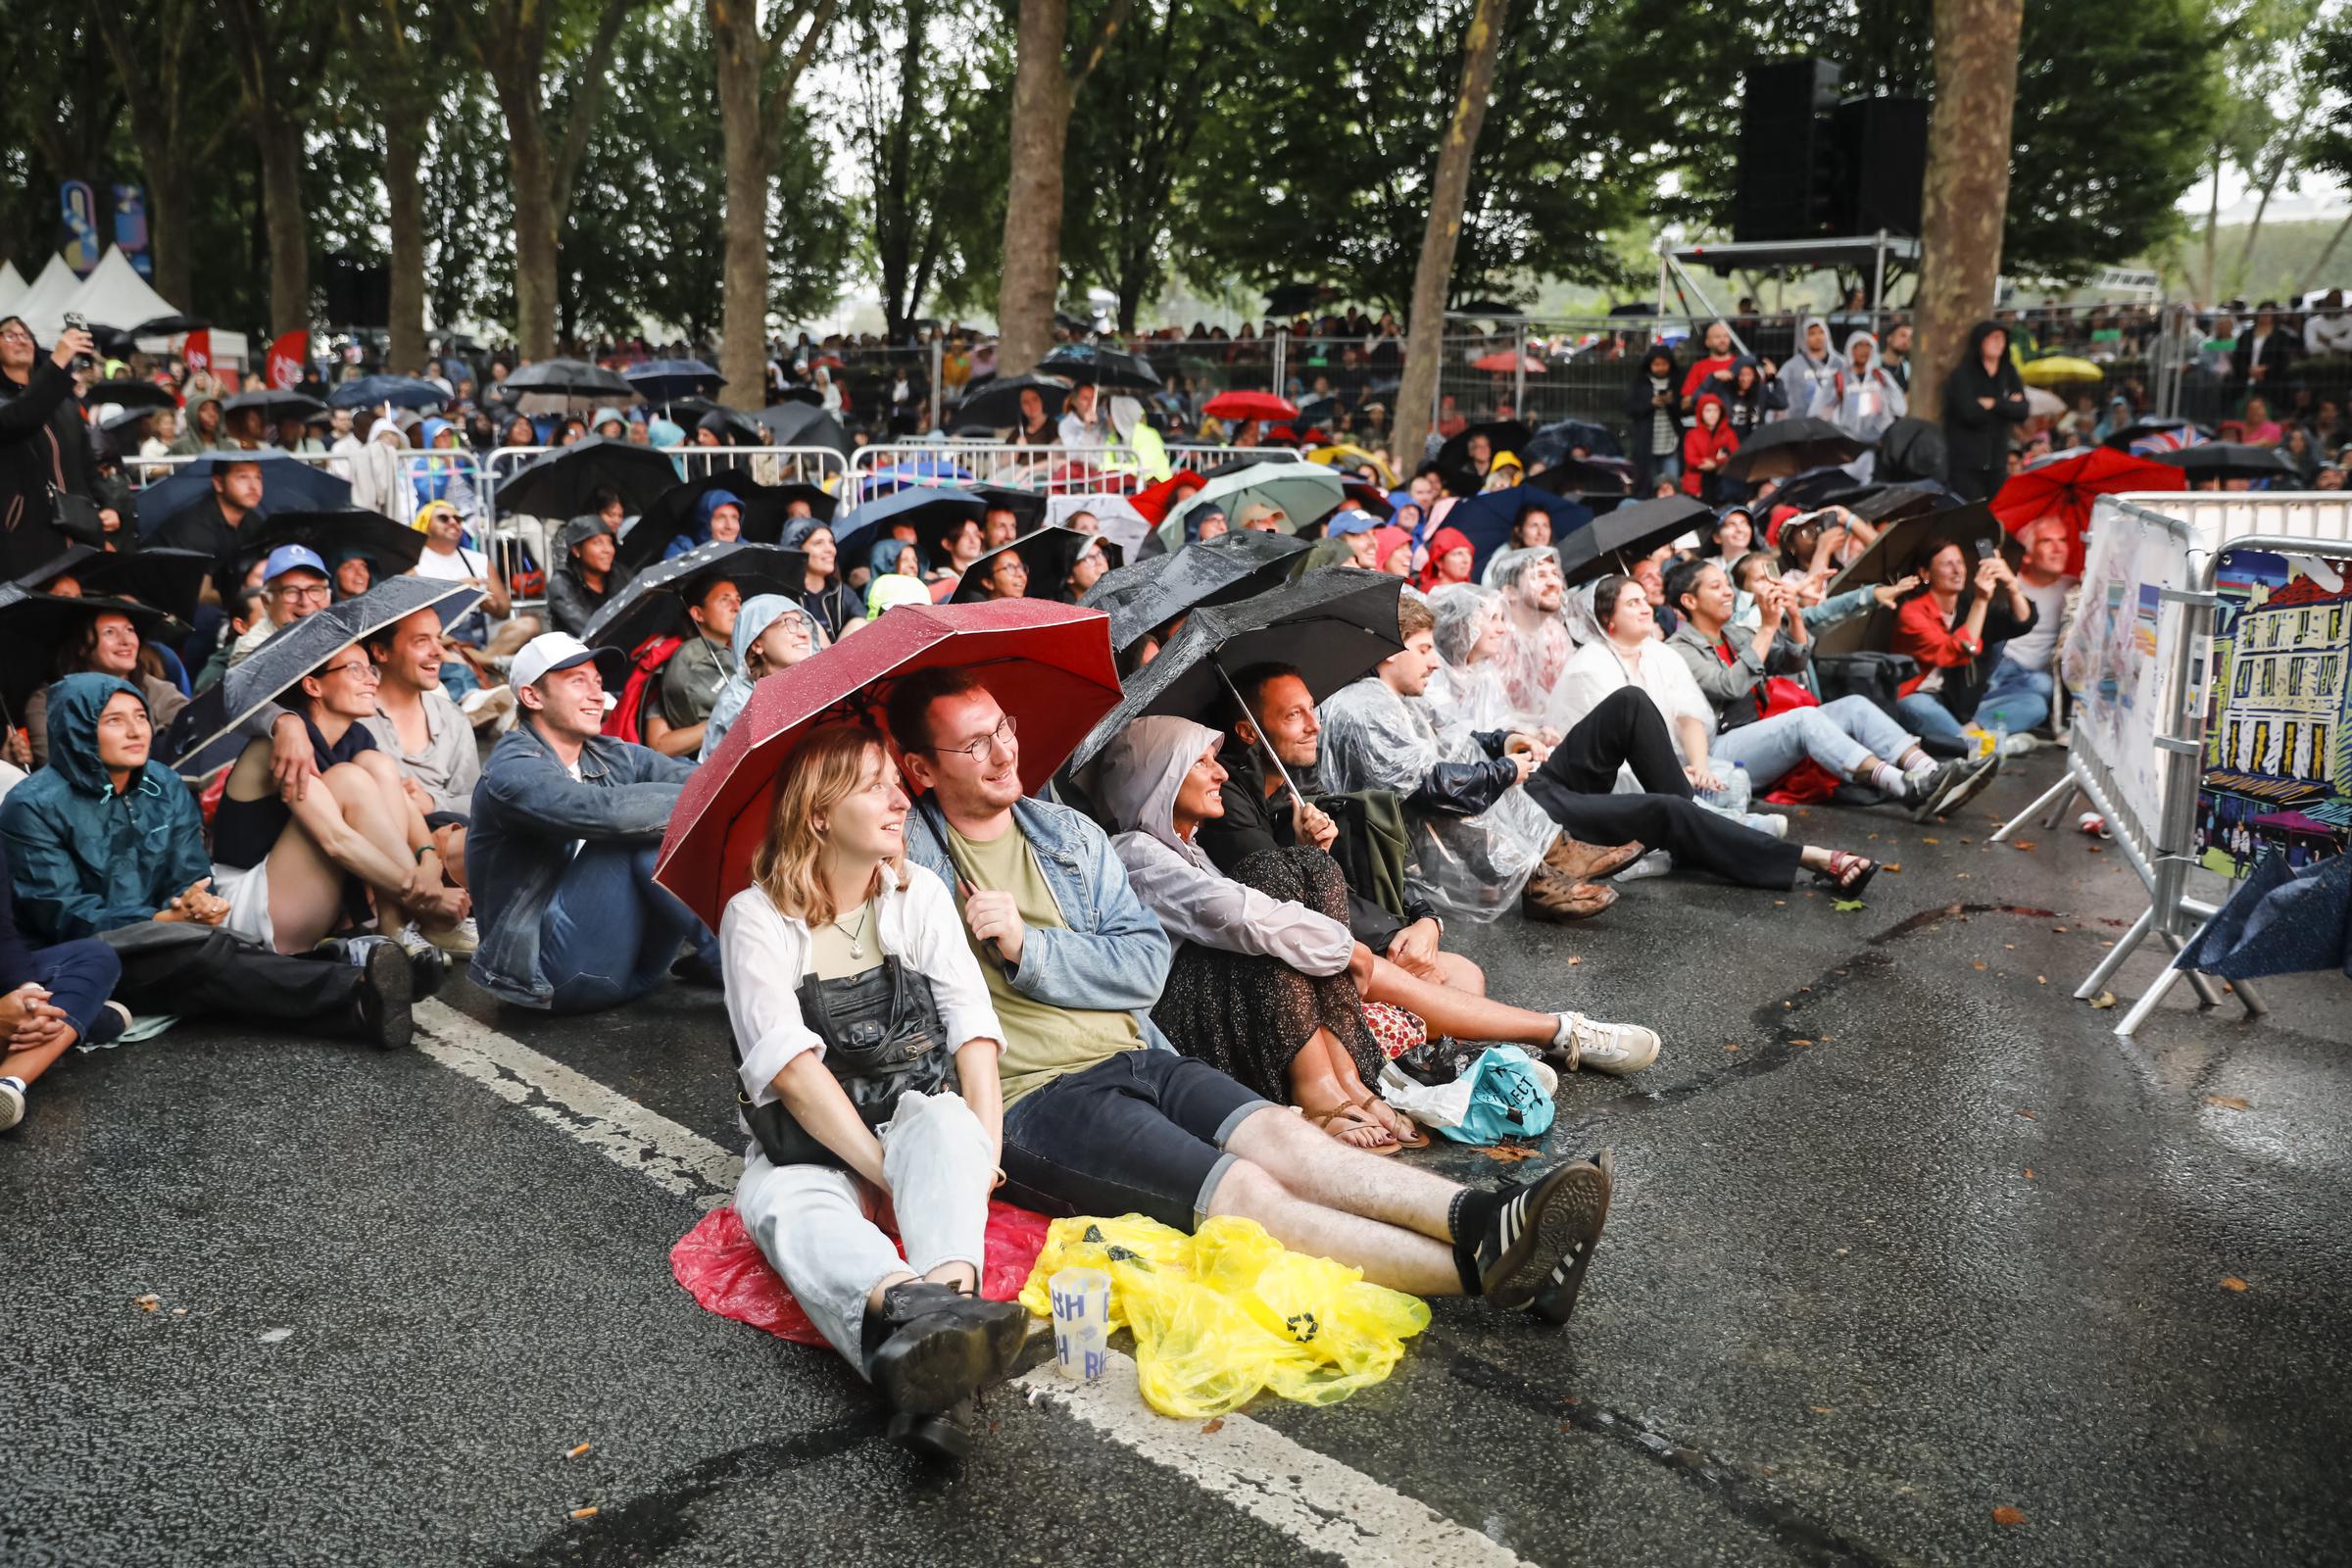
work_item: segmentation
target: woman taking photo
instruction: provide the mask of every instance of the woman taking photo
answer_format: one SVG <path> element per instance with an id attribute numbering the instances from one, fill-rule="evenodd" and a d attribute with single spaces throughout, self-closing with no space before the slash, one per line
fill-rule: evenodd
<path id="1" fill-rule="evenodd" d="M 909 804 L 877 733 L 858 725 L 831 725 L 808 734 L 780 768 L 773 811 L 747 887 L 728 902 L 718 932 L 739 1081 L 737 1103 L 751 1143 L 733 1202 L 747 1232 L 828 1341 L 877 1389 L 892 1410 L 888 1436 L 927 1457 L 962 1457 L 973 1445 L 972 1394 L 1009 1374 L 1027 1329 L 1025 1309 L 977 1297 L 990 1191 L 1000 1175 L 1002 1029 L 949 892 L 938 877 L 905 859 L 904 827 Z M 870 1217 L 886 1198 L 896 1212 L 906 1258 Z"/>

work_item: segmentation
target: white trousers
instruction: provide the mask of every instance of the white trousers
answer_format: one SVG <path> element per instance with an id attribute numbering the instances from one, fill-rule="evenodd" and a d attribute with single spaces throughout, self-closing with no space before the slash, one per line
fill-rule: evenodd
<path id="1" fill-rule="evenodd" d="M 985 1129 L 959 1095 L 910 1093 L 900 1099 L 893 1121 L 878 1130 L 890 1193 L 905 1248 L 904 1258 L 872 1219 L 882 1195 L 852 1172 L 827 1165 L 772 1165 L 754 1142 L 736 1191 L 734 1205 L 747 1232 L 828 1341 L 862 1374 L 862 1325 L 867 1298 L 883 1279 L 904 1271 L 920 1277 L 950 1262 L 983 1267 L 988 1200 L 996 1170 Z"/>

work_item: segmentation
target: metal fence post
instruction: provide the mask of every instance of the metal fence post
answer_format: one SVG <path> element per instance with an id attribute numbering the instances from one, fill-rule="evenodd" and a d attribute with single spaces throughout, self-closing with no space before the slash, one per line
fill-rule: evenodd
<path id="1" fill-rule="evenodd" d="M 1269 389 L 1275 396 L 1286 396 L 1288 348 L 1291 333 L 1288 325 L 1277 328 L 1272 356 L 1272 384 Z"/>
<path id="2" fill-rule="evenodd" d="M 1530 329 L 1524 318 L 1520 322 L 1515 340 L 1516 346 L 1513 370 L 1513 405 L 1514 416 L 1524 420 L 1526 416 L 1526 366 L 1529 353 Z"/>
<path id="3" fill-rule="evenodd" d="M 943 392 L 942 383 L 943 360 L 943 337 L 935 327 L 930 340 L 930 410 L 929 430 L 936 431 L 941 428 Z"/>

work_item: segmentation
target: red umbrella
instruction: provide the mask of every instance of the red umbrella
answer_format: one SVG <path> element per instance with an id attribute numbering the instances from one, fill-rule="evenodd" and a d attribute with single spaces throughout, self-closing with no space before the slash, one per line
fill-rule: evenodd
<path id="1" fill-rule="evenodd" d="M 1548 367 L 1543 360 L 1528 355 L 1524 360 L 1513 350 L 1501 350 L 1487 355 L 1473 362 L 1471 368 L 1475 370 L 1498 374 L 1509 374 L 1522 366 L 1527 374 L 1541 374 L 1547 372 Z"/>
<path id="2" fill-rule="evenodd" d="M 1020 771 L 1025 789 L 1040 788 L 1121 695 L 1104 612 L 1041 600 L 1022 599 L 941 607 L 904 606 L 799 664 L 761 680 L 717 751 L 692 774 L 672 813 L 655 876 L 715 930 L 728 900 L 750 882 L 750 860 L 767 829 L 775 781 L 803 733 L 823 722 L 865 717 L 878 727 L 892 681 L 919 669 L 945 665 L 986 668 L 991 692 L 1020 725 Z"/>
<path id="3" fill-rule="evenodd" d="M 1173 505 L 1178 488 L 1187 484 L 1197 490 L 1206 483 L 1200 474 L 1188 468 L 1176 470 L 1167 478 L 1147 487 L 1130 498 L 1130 505 L 1154 527 L 1164 521 L 1168 508 Z"/>
<path id="4" fill-rule="evenodd" d="M 2057 518 L 2065 530 L 2069 545 L 2068 573 L 2080 576 L 2085 565 L 2083 538 L 2097 495 L 2127 492 L 2185 489 L 2185 475 L 2175 466 L 2107 447 L 2063 451 L 2031 465 L 2007 480 L 1989 504 L 1991 512 L 2011 534 L 2018 534 L 2043 518 Z"/>
<path id="5" fill-rule="evenodd" d="M 1296 418 L 1300 411 L 1289 400 L 1271 393 L 1249 391 L 1225 391 L 1209 399 L 1203 407 L 1203 414 L 1209 417 L 1227 421 L 1271 420 L 1288 420 Z"/>

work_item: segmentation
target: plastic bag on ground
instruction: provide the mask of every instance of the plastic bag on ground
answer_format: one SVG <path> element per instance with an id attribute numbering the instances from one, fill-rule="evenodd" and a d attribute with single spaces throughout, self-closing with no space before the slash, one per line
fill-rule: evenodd
<path id="1" fill-rule="evenodd" d="M 711 1209 L 673 1249 L 669 1258 L 674 1279 L 705 1308 L 795 1343 L 830 1348 L 746 1231 L 731 1204 Z M 995 1200 L 989 1205 L 981 1294 L 990 1299 L 1008 1300 L 1018 1298 L 1047 1238 L 1047 1217 Z M 885 1202 L 876 1222 L 896 1242 L 895 1217 Z"/>
<path id="2" fill-rule="evenodd" d="M 1054 1221 L 1020 1298 L 1035 1316 L 1051 1315 L 1047 1280 L 1063 1267 L 1102 1268 L 1111 1275 L 1111 1322 L 1134 1332 L 1140 1390 L 1151 1406 L 1166 1415 L 1193 1420 L 1231 1412 L 1262 1391 L 1310 1405 L 1332 1404 L 1386 1378 L 1403 1352 L 1403 1342 L 1428 1327 L 1430 1312 L 1420 1299 L 1365 1282 L 1358 1269 L 1286 1250 L 1259 1224 L 1237 1216 L 1212 1216 L 1191 1237 L 1144 1216 L 1132 1214 L 1112 1219 L 1079 1217 Z"/>

